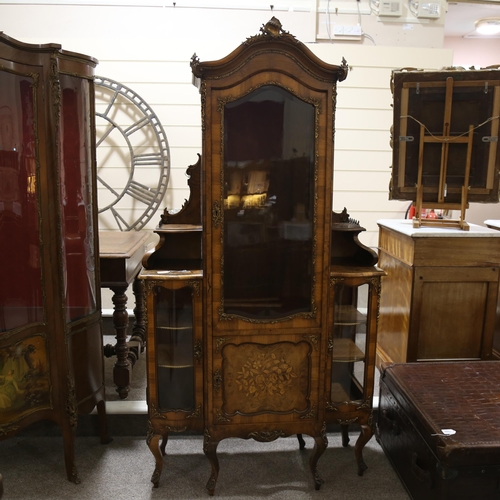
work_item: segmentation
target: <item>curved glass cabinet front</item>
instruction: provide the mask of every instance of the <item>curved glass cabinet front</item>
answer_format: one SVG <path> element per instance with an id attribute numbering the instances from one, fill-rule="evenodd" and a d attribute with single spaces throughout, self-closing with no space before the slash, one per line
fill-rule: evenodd
<path id="1" fill-rule="evenodd" d="M 39 192 L 37 185 L 37 162 L 35 118 L 35 84 L 32 77 L 4 71 L 0 71 L 0 158 L 0 253 L 4 264 L 1 268 L 0 279 L 0 332 L 44 321 L 44 305 L 40 256 L 40 233 L 38 212 Z"/>
<path id="2" fill-rule="evenodd" d="M 157 368 L 158 404 L 160 411 L 173 411 L 177 410 L 190 411 L 195 410 L 195 379 L 194 356 L 194 333 L 192 288 L 188 286 L 177 289 L 172 289 L 156 286 L 154 290 L 155 332 L 155 344 Z"/>
<path id="3" fill-rule="evenodd" d="M 349 286 L 345 284 L 336 284 L 334 294 L 335 299 L 334 308 L 334 317 L 332 355 L 331 403 L 341 403 L 363 399 L 366 368 L 367 324 L 367 304 L 369 289 L 369 285 L 365 283 L 360 286 Z"/>

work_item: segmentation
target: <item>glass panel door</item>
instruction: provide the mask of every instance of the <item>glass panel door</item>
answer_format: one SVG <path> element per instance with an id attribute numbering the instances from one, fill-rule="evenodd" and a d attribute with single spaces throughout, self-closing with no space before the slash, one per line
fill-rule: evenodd
<path id="1" fill-rule="evenodd" d="M 155 296 L 155 343 L 157 368 L 158 398 L 159 409 L 165 411 L 180 410 L 191 411 L 195 409 L 195 378 L 194 355 L 193 304 L 192 287 L 184 287 L 177 290 L 156 286 L 154 290 Z"/>
<path id="2" fill-rule="evenodd" d="M 336 284 L 334 291 L 334 315 L 332 361 L 331 402 L 339 403 L 358 400 L 362 399 L 364 390 L 366 342 L 367 334 L 367 316 L 368 284 L 364 284 L 358 287 L 354 287 L 343 284 Z"/>
<path id="3" fill-rule="evenodd" d="M 36 147 L 34 95 L 36 88 L 33 78 L 0 70 L 0 254 L 1 258 L 0 271 L 0 332 L 44 320 L 41 276 L 37 168 Z"/>
<path id="4" fill-rule="evenodd" d="M 61 75 L 62 104 L 61 109 L 61 136 L 59 157 L 61 162 L 60 173 L 61 180 L 62 230 L 63 247 L 65 264 L 64 268 L 67 320 L 71 321 L 96 311 L 96 291 L 94 246 L 92 200 L 92 147 L 89 123 L 90 119 L 90 105 L 89 82 L 83 79 L 65 75 Z"/>
<path id="5" fill-rule="evenodd" d="M 236 100 L 224 105 L 224 160 L 222 177 L 224 204 L 223 252 L 222 264 L 222 302 L 225 313 L 266 321 L 311 311 L 313 288 L 313 236 L 314 230 L 315 106 L 300 99 L 287 90 L 275 85 L 265 85 Z"/>

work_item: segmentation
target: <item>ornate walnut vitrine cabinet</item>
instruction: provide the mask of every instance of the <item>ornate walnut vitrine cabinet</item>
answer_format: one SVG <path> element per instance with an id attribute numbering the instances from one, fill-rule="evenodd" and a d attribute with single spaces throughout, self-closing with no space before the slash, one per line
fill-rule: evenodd
<path id="1" fill-rule="evenodd" d="M 336 96 L 336 82 L 345 78 L 348 67 L 329 65 L 320 60 L 292 36 L 282 30 L 278 20 L 272 19 L 257 36 L 251 38 L 221 61 L 201 63 L 195 56 L 192 61 L 193 75 L 202 95 L 203 117 L 203 222 L 206 376 L 205 437 L 204 450 L 212 465 L 212 475 L 206 488 L 213 494 L 219 471 L 216 449 L 220 440 L 231 437 L 269 441 L 299 432 L 314 437 L 315 447 L 310 463 L 317 489 L 322 482 L 317 473 L 316 465 L 327 444 L 324 416 L 324 391 L 323 368 L 328 332 L 328 271 L 332 199 L 334 111 Z"/>
<path id="2" fill-rule="evenodd" d="M 96 64 L 95 59 L 62 50 L 58 44 L 35 45 L 20 43 L 0 33 L 0 375 L 0 438 L 6 438 L 36 421 L 43 419 L 52 420 L 62 427 L 67 477 L 74 482 L 79 482 L 74 460 L 74 437 L 79 413 L 89 413 L 97 404 L 101 427 L 101 440 L 106 441 L 100 302 L 99 275 L 95 260 L 98 255 L 96 207 L 93 71 Z"/>
<path id="3" fill-rule="evenodd" d="M 161 239 L 156 251 L 144 258 L 145 270 L 140 276 L 145 279 L 148 326 L 148 351 L 153 343 L 156 353 L 149 352 L 148 396 L 151 427 L 148 439 L 158 464 L 152 481 L 157 484 L 161 468 L 160 437 L 166 438 L 170 430 L 203 427 L 205 452 L 213 470 L 206 489 L 213 495 L 219 471 L 216 449 L 220 440 L 231 437 L 268 441 L 295 434 L 309 434 L 316 443 L 309 462 L 316 489 L 322 485 L 315 466 L 327 446 L 325 412 L 325 371 L 328 344 L 334 117 L 337 83 L 347 76 L 347 65 L 335 66 L 321 61 L 310 50 L 283 29 L 275 17 L 223 60 L 202 63 L 195 55 L 191 62 L 194 80 L 201 93 L 202 109 L 203 153 L 201 159 L 201 228 L 195 219 L 181 217 L 192 201 L 176 216 L 165 215 L 157 231 Z M 159 402 L 167 385 L 173 382 L 173 367 L 189 365 L 189 376 L 182 380 L 194 380 L 188 401 Z M 171 349 L 163 346 L 163 338 L 181 336 L 180 330 L 189 336 L 189 361 L 176 361 Z M 167 382 L 160 382 L 164 348 L 172 368 Z M 158 307 L 164 296 L 170 312 L 161 318 Z M 197 339 L 203 339 L 201 360 L 197 360 Z M 201 290 L 202 322 L 196 323 Z M 181 300 L 174 299 L 173 288 L 184 293 Z M 201 269 L 195 267 L 201 255 Z"/>

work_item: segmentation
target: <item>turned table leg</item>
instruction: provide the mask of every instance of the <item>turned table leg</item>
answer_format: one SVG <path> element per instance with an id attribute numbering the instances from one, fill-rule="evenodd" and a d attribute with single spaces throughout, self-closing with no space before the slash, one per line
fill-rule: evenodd
<path id="1" fill-rule="evenodd" d="M 128 315 L 126 307 L 127 303 L 127 298 L 126 294 L 127 286 L 120 286 L 116 287 L 110 287 L 114 294 L 112 300 L 114 305 L 113 318 L 113 323 L 116 333 L 116 343 L 114 347 L 110 346 L 106 346 L 105 351 L 106 356 L 116 354 L 116 361 L 113 370 L 113 379 L 116 386 L 116 390 L 122 400 L 127 398 L 129 392 L 131 380 L 131 365 L 128 359 L 127 333 L 128 323 Z"/>
<path id="2" fill-rule="evenodd" d="M 143 352 L 146 344 L 146 332 L 145 309 L 144 281 L 136 278 L 133 282 L 133 292 L 135 299 L 134 315 L 135 319 L 132 331 L 132 334 L 128 343 L 128 358 L 132 367 L 133 367 Z"/>

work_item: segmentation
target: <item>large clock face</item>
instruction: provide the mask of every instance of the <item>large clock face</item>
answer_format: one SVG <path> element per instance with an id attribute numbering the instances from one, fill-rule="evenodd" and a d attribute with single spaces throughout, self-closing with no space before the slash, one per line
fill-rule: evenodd
<path id="1" fill-rule="evenodd" d="M 138 95 L 128 87 L 110 79 L 96 76 L 95 82 L 98 207 L 100 229 L 141 230 L 155 214 L 165 194 L 168 185 L 170 161 L 168 142 L 160 121 L 149 105 Z"/>

